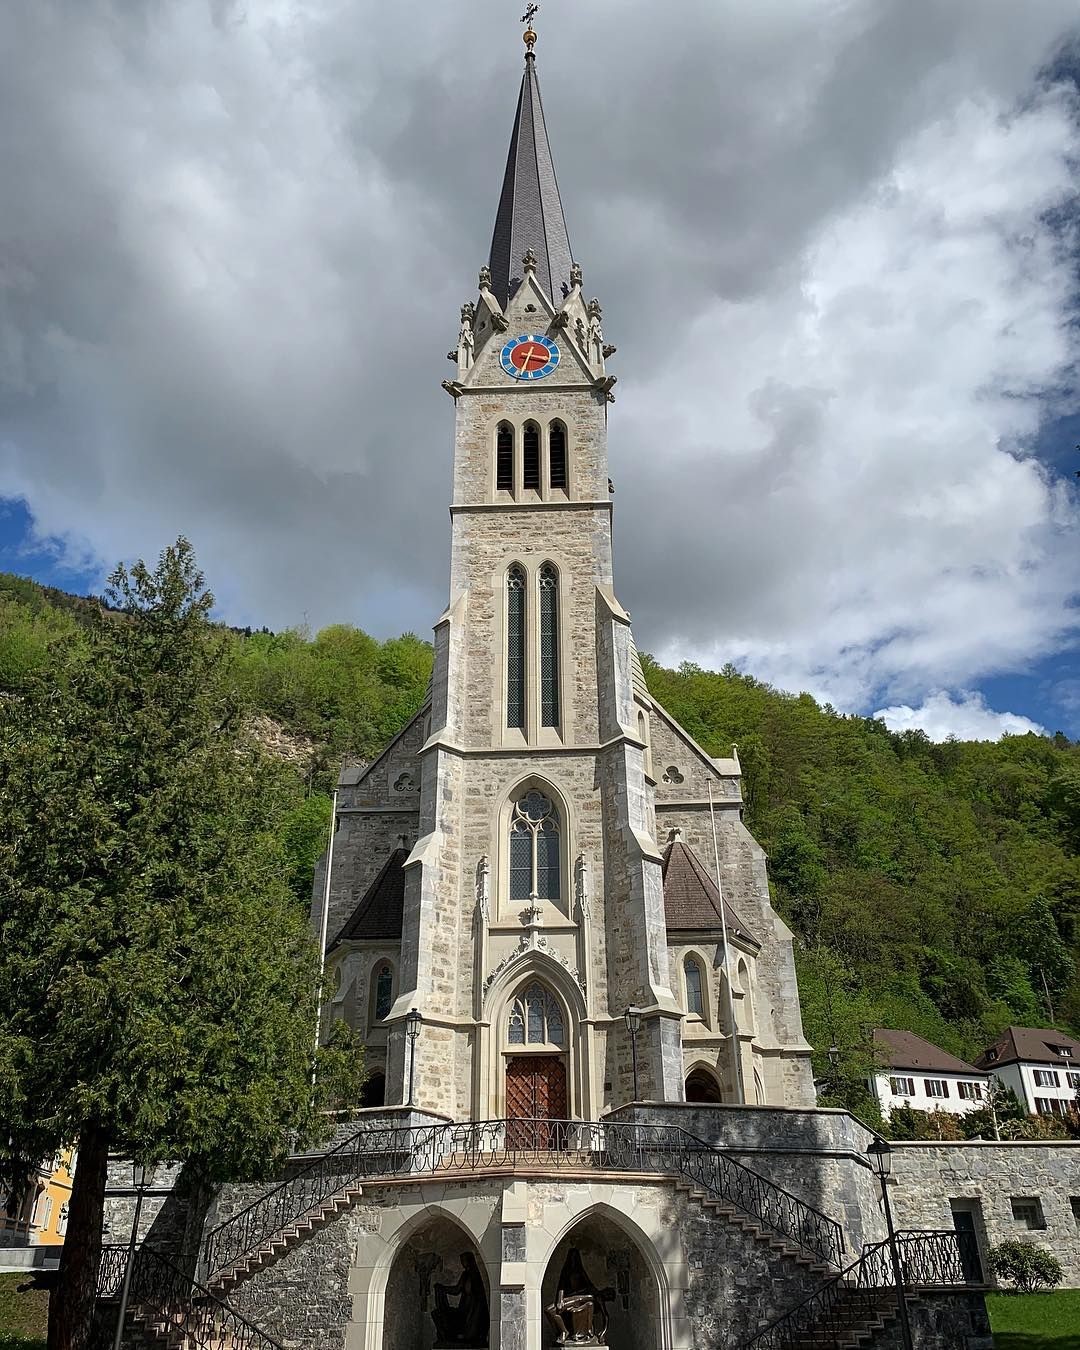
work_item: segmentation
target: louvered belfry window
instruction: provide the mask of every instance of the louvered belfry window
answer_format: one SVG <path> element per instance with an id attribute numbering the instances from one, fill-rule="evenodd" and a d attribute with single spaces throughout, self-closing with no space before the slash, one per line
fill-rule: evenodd
<path id="1" fill-rule="evenodd" d="M 526 574 L 520 565 L 514 564 L 507 573 L 507 727 L 525 730 L 525 698 L 526 676 L 525 660 L 526 638 Z"/>
<path id="2" fill-rule="evenodd" d="M 513 429 L 508 423 L 500 423 L 497 432 L 496 455 L 496 488 L 500 491 L 513 491 L 514 465 L 514 436 Z"/>
<path id="3" fill-rule="evenodd" d="M 514 804 L 510 828 L 510 900 L 515 901 L 533 899 L 559 900 L 561 894 L 560 835 L 560 821 L 554 803 L 537 789 L 531 789 Z"/>
<path id="4" fill-rule="evenodd" d="M 555 489 L 567 490 L 566 429 L 561 422 L 556 421 L 551 424 L 549 433 L 550 488 Z"/>
<path id="5" fill-rule="evenodd" d="M 546 563 L 541 567 L 539 576 L 540 642 L 540 661 L 541 725 L 545 727 L 556 727 L 559 723 L 558 614 L 558 572 L 552 564 Z"/>
<path id="6" fill-rule="evenodd" d="M 523 489 L 540 490 L 540 429 L 536 423 L 530 422 L 525 425 L 523 433 Z"/>

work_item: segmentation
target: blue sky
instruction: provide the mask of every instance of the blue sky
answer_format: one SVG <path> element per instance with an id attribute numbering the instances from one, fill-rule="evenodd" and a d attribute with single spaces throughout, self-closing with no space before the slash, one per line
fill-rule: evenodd
<path id="1" fill-rule="evenodd" d="M 1077 261 L 1080 118 L 1075 76 L 1080 30 L 1073 7 L 982 0 L 681 0 L 678 27 L 645 0 L 547 0 L 537 58 L 571 242 L 618 351 L 609 461 L 616 486 L 616 583 L 641 647 L 664 661 L 737 666 L 777 685 L 933 734 L 991 736 L 1032 723 L 1080 737 L 1080 682 L 1075 659 L 1080 542 Z M 497 0 L 425 14 L 368 0 L 278 0 L 256 7 L 177 0 L 121 24 L 111 0 L 0 9 L 0 501 L 0 566 L 75 591 L 93 587 L 119 558 L 152 557 L 181 532 L 191 538 L 225 618 L 242 625 L 354 622 L 380 636 L 429 629 L 446 602 L 452 408 L 439 385 L 490 236 L 522 64 L 517 15 Z"/>

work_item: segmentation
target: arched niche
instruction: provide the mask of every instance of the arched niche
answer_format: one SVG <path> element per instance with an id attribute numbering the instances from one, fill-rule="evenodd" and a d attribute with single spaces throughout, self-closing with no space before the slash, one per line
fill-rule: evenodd
<path id="1" fill-rule="evenodd" d="M 361 1090 L 360 1105 L 364 1108 L 373 1108 L 385 1105 L 386 1087 L 385 1073 L 380 1070 L 370 1074 L 365 1081 Z"/>
<path id="2" fill-rule="evenodd" d="M 695 1065 L 688 1074 L 685 1081 L 684 1095 L 686 1101 L 704 1104 L 720 1104 L 724 1100 L 720 1083 L 714 1072 L 705 1065 Z"/>
<path id="3" fill-rule="evenodd" d="M 381 1350 L 431 1350 L 435 1345 L 447 1343 L 438 1337 L 433 1314 L 438 1297 L 436 1285 L 456 1285 L 461 1277 L 467 1261 L 462 1258 L 471 1257 L 480 1276 L 487 1315 L 486 1329 L 476 1337 L 454 1342 L 464 1347 L 490 1345 L 491 1297 L 490 1284 L 481 1254 L 472 1238 L 461 1225 L 444 1213 L 433 1212 L 412 1230 L 398 1246 L 390 1266 L 383 1298 Z M 451 1308 L 459 1304 L 459 1295 L 449 1297 Z"/>
<path id="4" fill-rule="evenodd" d="M 662 1265 L 643 1235 L 632 1234 L 629 1223 L 619 1222 L 600 1206 L 574 1222 L 557 1243 L 548 1260 L 541 1284 L 541 1307 L 546 1310 L 555 1304 L 561 1277 L 572 1248 L 577 1250 L 587 1276 L 599 1290 L 612 1289 L 613 1295 L 606 1303 L 608 1318 L 606 1345 L 624 1350 L 664 1350 L 669 1341 L 666 1331 L 667 1293 L 663 1286 Z M 554 1350 L 558 1335 L 545 1311 L 541 1339 L 542 1350 Z"/>

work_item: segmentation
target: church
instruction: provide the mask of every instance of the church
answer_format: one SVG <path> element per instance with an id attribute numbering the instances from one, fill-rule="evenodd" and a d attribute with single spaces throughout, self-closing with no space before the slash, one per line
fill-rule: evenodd
<path id="1" fill-rule="evenodd" d="M 490 250 L 473 299 L 462 305 L 447 390 L 455 419 L 449 600 L 434 629 L 434 667 L 426 705 L 373 762 L 341 772 L 332 842 L 316 874 L 311 919 L 326 960 L 322 1035 L 341 1019 L 360 1035 L 368 1065 L 367 1100 L 319 1151 L 293 1156 L 275 1181 L 208 1186 L 169 1168 L 136 1195 L 128 1163 L 110 1167 L 109 1228 L 141 1239 L 127 1320 L 132 1341 L 188 1350 L 543 1350 L 572 1345 L 624 1350 L 794 1350 L 802 1346 L 989 1350 L 983 1293 L 987 1243 L 1008 1231 L 1001 1178 L 1020 1173 L 1073 1246 L 1070 1275 L 1080 1281 L 1080 1246 L 1067 1230 L 1067 1187 L 1080 1191 L 1080 1160 L 1059 1150 L 984 1142 L 890 1147 L 844 1110 L 817 1108 L 789 931 L 771 905 L 765 855 L 743 824 L 739 757 L 712 757 L 650 695 L 614 575 L 607 431 L 616 382 L 599 299 L 586 298 L 584 265 L 572 253 L 540 96 L 532 22 Z M 100 1306 L 115 1324 L 125 1249 L 113 1247 L 99 1284 Z"/>
<path id="2" fill-rule="evenodd" d="M 358 1030 L 367 1047 L 371 1104 L 412 1102 L 457 1120 L 526 1117 L 594 1119 L 633 1098 L 807 1106 L 815 1102 L 808 1047 L 802 1032 L 790 932 L 771 906 L 764 854 L 742 823 L 739 761 L 712 757 L 648 694 L 630 623 L 615 587 L 607 436 L 615 383 L 599 300 L 586 298 L 583 269 L 572 253 L 546 128 L 531 30 L 488 262 L 480 272 L 478 297 L 463 306 L 449 393 L 455 421 L 449 603 L 435 627 L 435 662 L 428 704 L 371 765 L 341 775 L 331 869 L 315 880 L 314 920 L 327 936 L 331 1013 Z M 422 1019 L 413 1042 L 405 1031 L 412 1010 Z"/>

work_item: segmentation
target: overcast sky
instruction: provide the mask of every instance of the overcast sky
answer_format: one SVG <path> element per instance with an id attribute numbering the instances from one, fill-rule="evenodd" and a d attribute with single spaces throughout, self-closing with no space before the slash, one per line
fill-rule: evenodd
<path id="1" fill-rule="evenodd" d="M 1059 0 L 544 0 L 537 60 L 571 241 L 618 350 L 610 448 L 616 500 L 616 582 L 641 646 L 665 661 L 734 662 L 759 677 L 935 734 L 990 735 L 1035 724 L 1080 735 L 1080 682 L 1074 672 L 1080 545 L 1075 409 L 1078 358 L 1076 200 L 1080 160 L 1077 8 Z M 452 405 L 438 385 L 490 237 L 521 70 L 520 0 L 446 0 L 441 6 L 344 0 L 8 0 L 0 9 L 0 489 L 0 567 L 91 586 L 119 557 L 153 556 L 181 531 L 191 537 L 228 620 L 277 627 L 351 620 L 380 635 L 429 630 L 446 597 Z"/>

